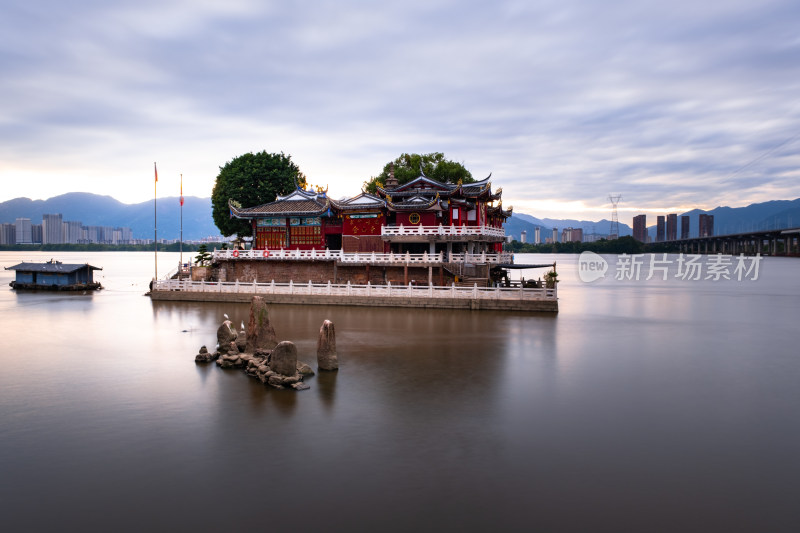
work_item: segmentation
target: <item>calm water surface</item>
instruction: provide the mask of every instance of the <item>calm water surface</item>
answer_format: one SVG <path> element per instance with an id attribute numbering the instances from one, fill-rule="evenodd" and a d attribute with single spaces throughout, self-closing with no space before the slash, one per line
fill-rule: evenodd
<path id="1" fill-rule="evenodd" d="M 798 325 L 800 314 L 800 259 L 767 258 L 761 264 L 759 281 L 605 281 L 583 285 L 576 275 L 577 256 L 517 256 L 517 262 L 559 261 L 561 313 L 557 316 L 439 310 L 272 306 L 270 315 L 280 338 L 297 343 L 301 359 L 315 365 L 316 336 L 324 318 L 336 323 L 340 372 L 314 376 L 305 392 L 271 390 L 240 372 L 193 363 L 200 345 L 212 345 L 224 312 L 237 324 L 247 318 L 247 304 L 158 303 L 143 296 L 154 267 L 151 253 L 1 253 L 0 266 L 54 257 L 65 262 L 87 262 L 105 268 L 98 276 L 107 289 L 93 294 L 16 293 L 6 288 L 13 272 L 0 270 L 0 311 L 5 333 L 0 359 L 0 530 L 5 531 L 232 531 L 249 527 L 265 529 L 384 531 L 434 530 L 619 531 L 797 531 L 800 526 L 800 415 L 800 367 Z M 177 254 L 161 253 L 159 271 L 165 273 L 177 263 Z"/>

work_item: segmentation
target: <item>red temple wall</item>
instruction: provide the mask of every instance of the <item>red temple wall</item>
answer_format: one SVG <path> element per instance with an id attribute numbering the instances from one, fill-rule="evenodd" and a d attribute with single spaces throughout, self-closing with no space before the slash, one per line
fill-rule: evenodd
<path id="1" fill-rule="evenodd" d="M 401 225 L 412 225 L 435 226 L 439 225 L 441 223 L 442 219 L 436 216 L 436 212 L 429 211 L 427 212 L 398 212 L 396 215 L 396 224 Z M 413 214 L 420 216 L 420 221 L 416 223 L 412 223 L 410 219 Z"/>
<path id="2" fill-rule="evenodd" d="M 349 215 L 345 215 L 343 218 L 342 231 L 343 235 L 381 235 L 381 228 L 385 222 L 385 216 L 379 212 L 375 218 L 353 218 Z"/>

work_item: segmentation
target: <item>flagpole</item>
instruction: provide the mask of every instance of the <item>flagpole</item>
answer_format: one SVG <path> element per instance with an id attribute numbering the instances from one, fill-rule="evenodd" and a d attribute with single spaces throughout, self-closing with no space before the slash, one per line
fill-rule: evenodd
<path id="1" fill-rule="evenodd" d="M 157 272 L 157 249 L 158 245 L 157 236 L 157 183 L 158 179 L 156 162 L 154 162 L 155 181 L 154 184 L 154 251 L 155 271 L 155 275 L 154 279 L 157 280 L 158 279 Z"/>
<path id="2" fill-rule="evenodd" d="M 182 264 L 183 266 L 182 257 L 182 232 L 183 228 L 182 223 L 182 212 L 184 200 L 182 192 L 182 174 L 181 172 L 180 189 L 180 243 L 179 247 L 180 253 L 179 275 L 179 279 L 182 278 Z"/>

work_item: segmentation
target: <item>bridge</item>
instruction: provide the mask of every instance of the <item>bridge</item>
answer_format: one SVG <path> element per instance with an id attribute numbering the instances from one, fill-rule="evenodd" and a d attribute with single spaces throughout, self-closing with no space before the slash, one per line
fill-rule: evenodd
<path id="1" fill-rule="evenodd" d="M 658 245 L 670 245 L 678 248 L 681 253 L 705 254 L 754 255 L 758 253 L 763 255 L 780 256 L 800 256 L 800 227 L 766 230 L 720 235 L 645 243 L 646 248 Z"/>

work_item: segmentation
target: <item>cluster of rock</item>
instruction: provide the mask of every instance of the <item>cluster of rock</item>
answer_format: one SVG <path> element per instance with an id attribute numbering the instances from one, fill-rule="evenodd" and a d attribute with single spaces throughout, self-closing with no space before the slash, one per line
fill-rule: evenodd
<path id="1" fill-rule="evenodd" d="M 249 375 L 258 379 L 263 383 L 278 389 L 291 388 L 298 390 L 309 389 L 308 385 L 302 382 L 305 376 L 314 375 L 314 370 L 307 364 L 297 360 L 297 347 L 290 341 L 278 342 L 276 333 L 270 322 L 267 307 L 262 297 L 254 296 L 251 302 L 249 320 L 246 328 L 237 333 L 228 319 L 224 321 L 217 331 L 218 350 L 210 354 L 206 346 L 202 346 L 199 353 L 195 358 L 196 363 L 206 363 L 214 361 L 223 369 L 242 368 Z M 334 327 L 332 322 L 325 320 L 320 330 L 317 348 L 318 370 L 331 371 L 338 369 Z"/>

